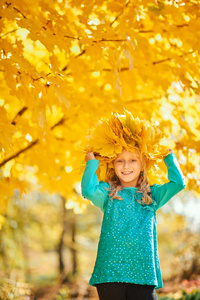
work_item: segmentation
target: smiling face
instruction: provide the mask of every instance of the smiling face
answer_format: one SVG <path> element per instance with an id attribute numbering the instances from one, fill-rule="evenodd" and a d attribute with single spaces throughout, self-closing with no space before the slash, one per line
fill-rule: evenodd
<path id="1" fill-rule="evenodd" d="M 142 170 L 143 172 L 143 166 L 142 162 L 138 153 L 134 152 L 130 152 L 124 149 L 123 149 L 122 153 L 118 154 L 117 157 L 114 162 L 114 169 L 115 173 L 119 179 L 122 186 L 125 187 L 136 187 L 137 185 L 138 180 Z"/>

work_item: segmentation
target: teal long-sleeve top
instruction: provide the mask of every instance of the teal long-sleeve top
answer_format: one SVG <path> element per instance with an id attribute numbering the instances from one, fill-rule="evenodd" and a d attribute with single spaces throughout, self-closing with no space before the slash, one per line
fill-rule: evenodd
<path id="1" fill-rule="evenodd" d="M 124 282 L 145 285 L 154 285 L 156 289 L 163 287 L 157 244 L 157 232 L 156 211 L 172 198 L 176 194 L 185 187 L 184 177 L 175 154 L 168 154 L 164 160 L 168 170 L 168 176 L 169 182 L 162 184 L 155 184 L 150 186 L 151 190 L 152 203 L 150 205 L 140 204 L 137 200 L 141 199 L 142 195 L 141 193 L 134 194 L 139 189 L 135 187 L 125 187 L 117 193 L 123 200 L 111 199 L 109 196 L 109 184 L 103 181 L 99 182 L 96 173 L 99 166 L 99 161 L 94 159 L 88 161 L 83 175 L 81 184 L 82 188 L 82 195 L 93 202 L 93 204 L 100 208 L 104 213 L 95 266 L 89 284 L 95 287 L 95 284 L 109 282 Z"/>

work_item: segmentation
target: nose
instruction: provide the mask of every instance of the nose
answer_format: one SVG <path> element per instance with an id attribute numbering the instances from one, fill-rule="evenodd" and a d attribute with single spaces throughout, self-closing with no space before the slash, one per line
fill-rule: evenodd
<path id="1" fill-rule="evenodd" d="M 126 161 L 124 163 L 124 168 L 128 168 L 129 167 L 129 163 L 130 162 Z"/>

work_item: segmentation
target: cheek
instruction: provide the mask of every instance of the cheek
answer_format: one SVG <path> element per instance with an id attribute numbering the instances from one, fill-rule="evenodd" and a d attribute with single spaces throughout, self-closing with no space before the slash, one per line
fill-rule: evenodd
<path id="1" fill-rule="evenodd" d="M 114 166 L 114 170 L 116 173 L 118 169 L 117 166 Z"/>
<path id="2" fill-rule="evenodd" d="M 142 169 L 142 167 L 141 163 L 138 162 L 138 163 L 134 165 L 134 168 L 139 171 L 143 170 Z"/>
<path id="3" fill-rule="evenodd" d="M 118 165 L 114 165 L 114 172 L 117 173 L 120 171 L 120 166 Z"/>

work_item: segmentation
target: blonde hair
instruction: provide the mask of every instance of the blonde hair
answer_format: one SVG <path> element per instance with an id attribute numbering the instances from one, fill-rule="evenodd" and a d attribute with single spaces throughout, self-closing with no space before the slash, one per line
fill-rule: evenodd
<path id="1" fill-rule="evenodd" d="M 135 198 L 140 204 L 144 204 L 148 205 L 152 203 L 151 192 L 150 186 L 148 181 L 146 165 L 146 163 L 143 159 L 143 165 L 144 169 L 141 173 L 136 186 L 138 189 L 135 193 Z M 115 199 L 122 200 L 122 199 L 118 194 L 119 191 L 123 189 L 123 187 L 121 184 L 119 179 L 115 173 L 114 168 L 111 168 L 109 173 L 110 173 L 109 179 L 108 182 L 110 186 L 109 190 L 110 192 L 109 196 L 113 199 Z M 137 194 L 138 193 L 144 195 L 140 198 L 142 199 L 137 199 L 136 193 Z M 139 153 L 139 148 L 138 151 Z M 142 177 L 141 175 L 142 173 Z"/>

